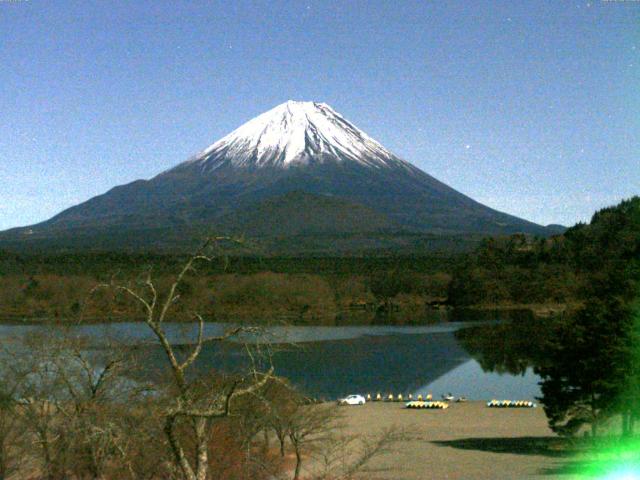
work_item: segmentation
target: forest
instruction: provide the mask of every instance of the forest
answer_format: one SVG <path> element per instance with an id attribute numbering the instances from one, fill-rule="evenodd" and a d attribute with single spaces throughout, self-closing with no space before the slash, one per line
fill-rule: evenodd
<path id="1" fill-rule="evenodd" d="M 184 319 L 184 311 L 196 307 L 210 320 L 239 319 L 258 322 L 269 316 L 303 324 L 380 323 L 423 323 L 440 319 L 433 310 L 464 308 L 491 310 L 510 309 L 531 309 L 537 313 L 553 314 L 563 311 L 574 311 L 583 305 L 589 291 L 597 290 L 616 280 L 603 278 L 598 288 L 593 286 L 599 276 L 628 274 L 620 271 L 632 268 L 639 232 L 634 220 L 640 200 L 636 197 L 596 213 L 589 224 L 577 224 L 561 234 L 546 239 L 522 235 L 485 238 L 473 252 L 458 254 L 426 252 L 421 255 L 395 255 L 360 257 L 313 257 L 225 256 L 223 250 L 213 262 L 199 268 L 184 280 L 181 293 L 183 309 L 175 312 L 175 321 Z M 100 294 L 88 300 L 94 285 L 112 279 L 135 279 L 150 273 L 161 283 L 167 283 L 186 256 L 148 253 L 104 252 L 78 252 L 62 254 L 29 254 L 0 251 L 0 313 L 6 320 L 73 319 L 82 312 L 87 321 L 111 321 L 138 316 L 140 312 L 120 298 Z"/>

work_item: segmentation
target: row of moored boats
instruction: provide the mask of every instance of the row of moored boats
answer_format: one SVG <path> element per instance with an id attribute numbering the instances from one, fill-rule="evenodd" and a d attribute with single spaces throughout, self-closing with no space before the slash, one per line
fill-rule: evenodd
<path id="1" fill-rule="evenodd" d="M 366 397 L 366 402 L 376 401 L 395 402 L 418 401 L 422 402 L 423 401 L 430 402 L 434 399 L 431 393 L 424 396 L 420 393 L 415 399 L 411 393 L 405 396 L 401 394 L 396 395 L 390 394 L 383 396 L 379 392 L 374 396 L 367 394 Z M 467 397 L 455 397 L 450 394 L 442 395 L 442 400 L 448 402 L 465 402 Z"/>
<path id="2" fill-rule="evenodd" d="M 523 400 L 497 400 L 493 399 L 487 403 L 487 407 L 494 408 L 535 408 L 538 406 L 534 402 Z"/>

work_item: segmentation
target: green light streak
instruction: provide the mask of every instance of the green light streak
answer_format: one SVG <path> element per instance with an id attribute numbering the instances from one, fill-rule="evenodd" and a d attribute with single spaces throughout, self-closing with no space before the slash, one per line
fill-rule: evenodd
<path id="1" fill-rule="evenodd" d="M 594 478 L 606 480 L 640 480 L 640 439 L 636 430 L 633 437 L 625 438 L 615 437 L 601 438 L 590 452 L 577 463 L 576 473 L 580 476 L 587 478 Z M 636 412 L 640 405 L 640 308 L 636 307 L 631 327 L 629 344 L 630 368 L 625 389 L 625 394 L 620 400 L 628 405 Z"/>
<path id="2" fill-rule="evenodd" d="M 620 440 L 609 446 L 598 449 L 582 462 L 576 473 L 584 477 L 601 479 L 606 480 L 640 480 L 640 440 L 634 439 L 632 440 Z"/>

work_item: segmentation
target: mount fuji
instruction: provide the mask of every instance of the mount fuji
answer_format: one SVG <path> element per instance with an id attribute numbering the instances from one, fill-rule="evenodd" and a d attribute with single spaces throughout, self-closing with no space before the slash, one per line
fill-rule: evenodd
<path id="1" fill-rule="evenodd" d="M 139 180 L 120 186 L 60 213 L 45 222 L 0 233 L 0 246 L 16 247 L 28 245 L 61 248 L 78 247 L 100 249 L 186 248 L 210 232 L 241 234 L 254 238 L 271 250 L 290 253 L 351 251 L 402 247 L 442 241 L 446 238 L 466 238 L 519 232 L 547 236 L 558 231 L 492 209 L 477 202 L 437 180 L 408 162 L 399 158 L 324 103 L 288 101 L 254 118 L 186 161 L 148 180 Z"/>

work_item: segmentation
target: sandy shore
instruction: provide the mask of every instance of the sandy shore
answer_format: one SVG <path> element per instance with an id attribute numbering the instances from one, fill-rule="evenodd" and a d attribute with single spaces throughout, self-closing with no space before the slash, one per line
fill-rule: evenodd
<path id="1" fill-rule="evenodd" d="M 382 469 L 371 473 L 371 479 L 488 479 L 559 478 L 568 479 L 576 477 L 561 474 L 567 461 L 560 451 L 553 449 L 555 435 L 549 430 L 542 408 L 528 409 L 497 409 L 487 408 L 484 402 L 471 402 L 451 405 L 447 410 L 405 410 L 403 403 L 380 403 L 374 402 L 360 407 L 343 407 L 347 432 L 351 434 L 370 435 L 381 429 L 395 425 L 415 430 L 414 438 L 401 443 L 395 452 L 375 461 L 374 467 Z"/>

